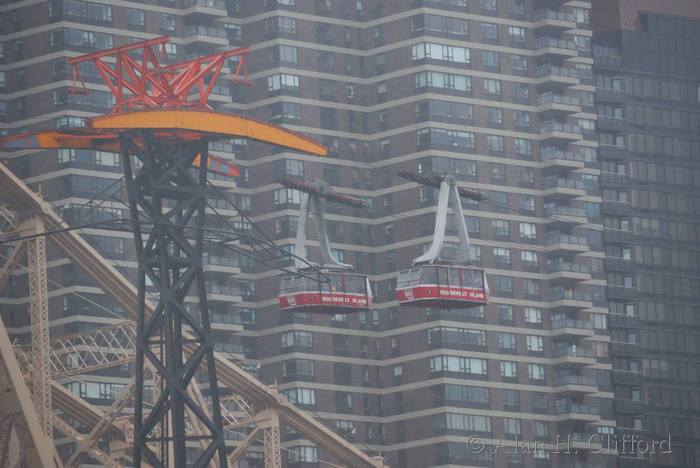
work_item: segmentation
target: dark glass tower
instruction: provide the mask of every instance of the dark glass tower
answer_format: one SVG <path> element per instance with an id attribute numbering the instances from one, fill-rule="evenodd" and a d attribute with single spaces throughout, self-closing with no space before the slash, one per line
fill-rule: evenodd
<path id="1" fill-rule="evenodd" d="M 659 2 L 603 0 L 593 2 L 594 50 L 603 203 L 605 259 L 610 307 L 609 323 L 618 438 L 628 434 L 628 443 L 620 458 L 620 467 L 657 466 L 699 466 L 700 455 L 700 247 L 700 3 L 685 1 Z M 632 448 L 631 438 L 635 436 L 643 440 L 666 440 L 670 435 L 673 454 L 644 453 L 644 447 Z"/>

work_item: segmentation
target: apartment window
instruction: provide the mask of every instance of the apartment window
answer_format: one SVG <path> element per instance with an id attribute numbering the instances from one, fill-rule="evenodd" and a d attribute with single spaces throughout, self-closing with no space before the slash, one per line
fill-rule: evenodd
<path id="1" fill-rule="evenodd" d="M 526 347 L 528 351 L 536 353 L 543 353 L 543 339 L 541 336 L 537 336 L 527 335 L 526 338 Z"/>
<path id="2" fill-rule="evenodd" d="M 490 79 L 483 79 L 483 88 L 484 92 L 487 97 L 496 98 L 501 98 L 501 84 L 500 80 Z"/>
<path id="3" fill-rule="evenodd" d="M 509 40 L 511 45 L 516 46 L 524 46 L 526 42 L 526 33 L 524 28 L 520 27 L 513 26 L 509 26 L 508 29 Z"/>
<path id="4" fill-rule="evenodd" d="M 500 366 L 501 376 L 508 379 L 517 379 L 517 366 L 516 362 L 508 361 L 501 361 Z"/>
<path id="5" fill-rule="evenodd" d="M 412 46 L 412 61 L 429 60 L 443 61 L 457 64 L 466 65 L 470 65 L 470 49 L 462 47 L 432 43 L 420 43 Z"/>
<path id="6" fill-rule="evenodd" d="M 472 90 L 471 77 L 463 75 L 437 72 L 419 72 L 414 75 L 414 86 L 416 90 L 421 90 L 427 88 L 431 88 L 448 91 L 452 93 L 462 93 L 469 94 Z"/>
<path id="7" fill-rule="evenodd" d="M 490 71 L 500 71 L 500 53 L 493 51 L 482 51 L 482 61 L 484 69 Z"/>
<path id="8" fill-rule="evenodd" d="M 491 418 L 487 416 L 470 415 L 453 413 L 438 414 L 433 416 L 433 429 L 438 433 L 446 431 L 455 431 L 489 433 L 491 432 Z"/>
<path id="9" fill-rule="evenodd" d="M 319 51 L 317 54 L 317 62 L 319 71 L 330 73 L 334 72 L 335 64 L 335 54 L 331 52 Z M 292 63 L 296 64 L 297 62 L 295 52 L 294 62 Z M 296 50 L 296 47 L 292 48 Z"/>
<path id="10" fill-rule="evenodd" d="M 528 84 L 524 83 L 515 82 L 512 84 L 513 96 L 513 100 L 516 102 L 525 104 L 529 103 L 529 88 Z"/>
<path id="11" fill-rule="evenodd" d="M 280 123 L 292 120 L 296 121 L 301 119 L 301 107 L 299 103 L 285 102 L 277 102 L 269 105 L 269 121 L 275 123 Z"/>
<path id="12" fill-rule="evenodd" d="M 535 212 L 535 200 L 534 196 L 530 195 L 518 195 L 518 206 L 520 211 L 525 212 L 531 214 Z"/>
<path id="13" fill-rule="evenodd" d="M 297 388 L 284 391 L 284 395 L 289 401 L 291 403 L 302 408 L 311 409 L 315 408 L 315 389 L 298 388 Z"/>
<path id="14" fill-rule="evenodd" d="M 480 4 L 482 12 L 490 13 L 494 13 L 497 11 L 496 0 L 480 0 Z"/>
<path id="15" fill-rule="evenodd" d="M 509 333 L 499 333 L 498 337 L 499 349 L 506 352 L 515 352 L 516 348 L 516 338 L 515 334 Z M 512 307 L 510 311 L 512 315 Z"/>
<path id="16" fill-rule="evenodd" d="M 299 76 L 291 74 L 282 73 L 280 74 L 275 74 L 268 77 L 268 89 L 269 93 L 286 90 L 299 92 Z"/>
<path id="17" fill-rule="evenodd" d="M 577 23 L 578 24 L 590 25 L 590 9 L 582 8 L 578 8 L 576 7 L 571 10 L 574 16 Z"/>
<path id="18" fill-rule="evenodd" d="M 475 146 L 474 134 L 470 132 L 466 132 L 460 131 L 435 128 L 422 129 L 417 131 L 418 147 L 425 148 L 436 146 L 448 147 L 457 151 L 462 150 L 474 150 Z"/>
<path id="19" fill-rule="evenodd" d="M 512 14 L 512 15 L 521 16 L 525 14 L 525 0 L 508 0 L 508 12 Z"/>
<path id="20" fill-rule="evenodd" d="M 528 71 L 528 67 L 527 58 L 521 55 L 511 55 L 510 58 L 511 68 L 511 72 L 516 75 L 527 75 Z"/>
<path id="21" fill-rule="evenodd" d="M 273 200 L 275 205 L 300 204 L 301 200 L 301 193 L 297 190 L 285 188 L 274 190 L 273 195 Z"/>
<path id="22" fill-rule="evenodd" d="M 528 375 L 530 380 L 537 381 L 542 381 L 545 379 L 544 366 L 540 364 L 528 364 Z"/>
<path id="23" fill-rule="evenodd" d="M 333 29 L 331 24 L 325 23 L 316 23 L 316 41 L 319 43 L 328 44 L 332 44 L 333 40 Z"/>
<path id="24" fill-rule="evenodd" d="M 440 372 L 450 372 L 477 375 L 487 375 L 487 361 L 483 359 L 470 358 L 454 356 L 440 355 L 429 358 L 429 368 L 431 373 Z"/>
<path id="25" fill-rule="evenodd" d="M 487 125 L 494 127 L 499 127 L 499 128 L 503 126 L 503 114 L 502 109 L 493 107 L 487 107 L 486 110 L 487 111 L 486 116 Z"/>
<path id="26" fill-rule="evenodd" d="M 469 33 L 467 20 L 442 16 L 425 14 L 427 15 L 416 15 L 411 18 L 411 31 L 415 33 L 427 33 L 447 37 L 459 39 L 467 39 Z"/>
<path id="27" fill-rule="evenodd" d="M 282 348 L 287 348 L 297 346 L 309 348 L 313 348 L 313 336 L 312 332 L 308 331 L 298 330 L 293 330 L 281 334 L 281 338 Z"/>
<path id="28" fill-rule="evenodd" d="M 487 135 L 487 149 L 489 152 L 489 154 L 500 155 L 504 153 L 504 137 L 499 135 Z"/>
<path id="29" fill-rule="evenodd" d="M 125 8 L 126 16 L 127 28 L 132 29 L 143 30 L 145 27 L 145 14 L 143 10 L 139 9 L 129 8 Z"/>
<path id="30" fill-rule="evenodd" d="M 526 128 L 530 129 L 531 123 L 530 112 L 518 110 L 513 110 L 513 119 L 515 127 Z"/>
<path id="31" fill-rule="evenodd" d="M 549 437 L 549 428 L 547 422 L 537 421 L 532 421 L 532 431 L 534 437 L 540 439 Z M 544 407 L 546 408 L 546 398 Z M 535 401 L 533 398 L 533 407 Z"/>
<path id="32" fill-rule="evenodd" d="M 519 392 L 518 390 L 503 390 L 503 404 L 505 409 L 514 408 L 518 409 L 520 405 Z"/>
<path id="33" fill-rule="evenodd" d="M 505 165 L 498 163 L 489 163 L 488 167 L 489 169 L 489 182 L 497 184 L 506 184 L 506 172 Z"/>
<path id="34" fill-rule="evenodd" d="M 533 412 L 546 412 L 548 408 L 548 397 L 546 393 L 540 392 L 532 392 L 531 396 L 532 398 L 532 408 Z"/>
<path id="35" fill-rule="evenodd" d="M 175 16 L 170 14 L 162 13 L 157 13 L 157 20 L 158 28 L 160 32 L 174 32 L 176 27 Z"/>
<path id="36" fill-rule="evenodd" d="M 510 249 L 506 248 L 494 247 L 493 250 L 494 261 L 497 267 L 505 267 L 510 268 L 511 264 L 511 260 Z"/>
<path id="37" fill-rule="evenodd" d="M 499 319 L 499 322 L 505 324 L 512 324 L 514 320 L 513 315 L 513 306 L 509 305 L 500 304 L 496 306 Z M 499 339 L 500 341 L 500 336 Z"/>
<path id="38" fill-rule="evenodd" d="M 540 299 L 540 284 L 539 280 L 531 279 L 526 277 L 523 281 L 524 294 L 526 298 L 536 299 Z"/>
<path id="39" fill-rule="evenodd" d="M 514 153 L 522 157 L 528 158 L 528 159 L 532 157 L 532 144 L 531 140 L 520 138 L 514 138 Z"/>
<path id="40" fill-rule="evenodd" d="M 534 169 L 530 167 L 520 166 L 518 169 L 518 181 L 520 186 L 525 187 L 530 187 L 534 186 Z"/>
<path id="41" fill-rule="evenodd" d="M 506 240 L 510 238 L 509 228 L 509 224 L 507 220 L 503 220 L 494 219 L 492 222 L 492 231 L 494 238 L 501 240 Z"/>
<path id="42" fill-rule="evenodd" d="M 283 362 L 283 376 L 290 378 L 314 378 L 314 361 L 306 359 L 294 359 Z"/>
<path id="43" fill-rule="evenodd" d="M 521 423 L 520 419 L 508 418 L 504 418 L 503 423 L 504 421 L 504 434 L 509 435 L 516 435 L 516 436 L 521 434 Z"/>
<path id="44" fill-rule="evenodd" d="M 494 276 L 494 290 L 495 294 L 500 296 L 507 297 L 512 297 L 513 291 L 512 278 L 508 276 Z"/>
<path id="45" fill-rule="evenodd" d="M 483 41 L 487 43 L 498 43 L 498 25 L 491 23 L 481 23 L 481 36 Z"/>
<path id="46" fill-rule="evenodd" d="M 520 234 L 521 240 L 526 240 L 531 241 L 536 239 L 536 226 L 534 223 L 520 222 Z"/>

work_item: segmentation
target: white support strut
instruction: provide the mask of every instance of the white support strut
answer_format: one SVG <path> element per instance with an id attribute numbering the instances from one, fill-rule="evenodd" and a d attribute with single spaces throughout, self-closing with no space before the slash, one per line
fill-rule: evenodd
<path id="1" fill-rule="evenodd" d="M 471 264 L 470 241 L 469 236 L 456 181 L 452 175 L 445 175 L 440 186 L 434 233 L 432 243 L 429 248 L 424 254 L 413 260 L 413 265 L 430 264 L 440 259 L 440 254 L 444 243 L 448 212 L 449 205 L 452 206 L 455 224 L 457 228 L 459 240 L 459 246 L 456 258 L 450 260 L 450 262 L 456 262 L 460 264 Z"/>
<path id="2" fill-rule="evenodd" d="M 295 267 L 299 270 L 308 268 L 308 263 L 314 263 L 304 258 L 306 238 L 306 222 L 311 210 L 315 220 L 316 231 L 320 247 L 320 252 L 321 262 L 315 265 L 322 269 L 327 269 L 348 271 L 352 271 L 353 267 L 351 265 L 339 262 L 333 257 L 328 237 L 325 219 L 321 204 L 321 198 L 319 194 L 303 192 L 301 195 L 300 212 L 297 229 L 295 245 Z M 328 192 L 329 188 L 328 184 L 315 178 L 310 184 L 317 190 L 322 193 Z"/>

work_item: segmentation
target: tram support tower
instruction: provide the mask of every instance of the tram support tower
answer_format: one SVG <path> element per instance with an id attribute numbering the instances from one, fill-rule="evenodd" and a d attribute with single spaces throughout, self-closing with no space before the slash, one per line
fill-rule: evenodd
<path id="1" fill-rule="evenodd" d="M 245 58 L 248 48 L 227 51 L 172 65 L 160 63 L 169 37 L 167 36 L 70 59 L 68 63 L 74 67 L 72 93 L 88 93 L 77 66 L 83 62 L 92 62 L 115 97 L 115 106 L 110 113 L 88 120 L 84 127 L 34 132 L 0 139 L 2 149 L 79 148 L 120 152 L 124 168 L 131 219 L 138 261 L 138 298 L 133 459 L 136 468 L 144 462 L 153 467 L 183 468 L 187 465 L 186 442 L 198 442 L 203 448 L 194 466 L 225 468 L 227 462 L 202 262 L 208 170 L 236 176 L 238 168 L 207 154 L 209 142 L 216 139 L 247 137 L 318 155 L 326 155 L 326 148 L 312 140 L 278 127 L 242 117 L 212 111 L 206 101 L 228 59 L 234 63 L 233 82 L 248 84 Z M 155 402 L 148 412 L 144 407 L 144 370 L 147 365 L 156 370 L 160 384 L 154 391 Z M 203 369 L 206 373 L 211 400 L 210 408 L 188 396 L 188 389 L 197 385 L 196 377 Z M 152 314 L 146 306 L 147 279 L 158 299 Z M 198 300 L 189 311 L 183 303 L 186 295 L 194 295 Z M 102 60 L 109 56 L 117 60 L 113 67 Z M 140 52 L 140 61 L 129 55 L 133 51 Z"/>

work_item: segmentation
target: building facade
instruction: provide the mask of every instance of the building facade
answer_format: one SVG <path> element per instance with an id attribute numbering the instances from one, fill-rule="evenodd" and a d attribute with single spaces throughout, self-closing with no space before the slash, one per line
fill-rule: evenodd
<path id="1" fill-rule="evenodd" d="M 618 433 L 645 440 L 662 440 L 671 437 L 673 454 L 649 453 L 643 448 L 633 450 L 629 442 L 620 459 L 620 466 L 697 466 L 700 461 L 699 444 L 700 433 L 698 380 L 700 376 L 700 332 L 698 241 L 700 237 L 698 226 L 700 174 L 700 143 L 698 139 L 698 113 L 700 66 L 697 56 L 700 27 L 700 6 L 695 2 L 676 1 L 660 3 L 620 1 L 594 3 L 595 62 L 603 203 L 605 259 L 610 307 L 611 352 Z"/>
<path id="2" fill-rule="evenodd" d="M 329 235 L 339 260 L 352 264 L 373 281 L 375 305 L 371 312 L 348 315 L 281 314 L 276 300 L 281 273 L 214 246 L 207 249 L 207 278 L 218 349 L 278 387 L 294 404 L 313 412 L 362 449 L 384 455 L 391 466 L 420 468 L 430 466 L 608 466 L 613 458 L 600 453 L 602 436 L 614 432 L 604 247 L 589 1 L 529 0 L 318 0 L 105 2 L 70 0 L 2 2 L 0 124 L 5 132 L 81 125 L 82 119 L 109 111 L 113 100 L 93 69 L 80 69 L 92 93 L 86 96 L 65 93 L 72 81 L 66 58 L 168 33 L 174 39 L 166 52 L 170 60 L 181 60 L 236 46 L 252 46 L 247 65 L 254 86 L 232 85 L 220 79 L 210 101 L 216 109 L 280 124 L 325 143 L 330 151 L 326 161 L 249 141 L 234 140 L 213 144 L 210 152 L 236 161 L 243 173 L 237 180 L 214 178 L 223 193 L 213 190 L 209 226 L 225 226 L 219 213 L 235 221 L 238 207 L 280 245 L 292 252 L 301 195 L 276 183 L 280 177 L 327 180 L 336 190 L 368 200 L 367 211 L 328 205 Z M 399 309 L 395 299 L 396 276 L 432 241 L 437 193 L 397 177 L 398 170 L 455 173 L 460 185 L 486 192 L 489 201 L 464 204 L 475 263 L 486 268 L 492 299 L 487 307 L 461 310 Z M 118 158 L 114 154 L 84 151 L 10 153 L 7 164 L 74 224 L 98 217 L 126 217 Z M 56 251 L 50 258 L 52 334 L 73 332 L 120 320 L 120 311 Z M 87 239 L 131 278 L 135 265 L 131 233 L 97 228 L 84 229 Z M 130 374 L 126 367 L 64 382 L 95 404 L 108 405 Z M 0 299 L 6 324 L 20 340 L 28 336 L 26 282 L 21 269 L 12 280 L 12 296 Z M 298 435 L 287 431 L 283 445 L 288 466 L 315 466 L 329 457 Z M 253 449 L 248 465 L 262 466 Z M 313 258 L 318 243 L 310 240 L 307 253 Z M 291 259 L 279 259 L 279 267 L 291 267 Z"/>

